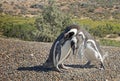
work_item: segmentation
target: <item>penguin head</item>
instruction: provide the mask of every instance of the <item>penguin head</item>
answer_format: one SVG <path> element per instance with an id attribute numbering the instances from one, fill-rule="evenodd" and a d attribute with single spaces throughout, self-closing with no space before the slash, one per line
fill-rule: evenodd
<path id="1" fill-rule="evenodd" d="M 74 32 L 68 32 L 70 33 L 66 33 L 64 36 L 64 39 L 68 40 L 69 39 L 70 39 L 74 36 Z"/>
<path id="2" fill-rule="evenodd" d="M 71 40 L 73 36 L 74 37 L 77 33 L 77 28 L 73 28 L 69 26 L 69 27 L 66 28 L 62 34 L 61 37 L 60 41 L 62 45 L 68 40 Z"/>
<path id="3" fill-rule="evenodd" d="M 77 30 L 78 29 L 74 28 L 72 29 L 71 29 L 66 32 L 65 31 L 64 38 L 64 39 L 69 40 L 67 39 L 72 39 L 72 36 L 73 38 L 76 34 L 77 36 Z"/>

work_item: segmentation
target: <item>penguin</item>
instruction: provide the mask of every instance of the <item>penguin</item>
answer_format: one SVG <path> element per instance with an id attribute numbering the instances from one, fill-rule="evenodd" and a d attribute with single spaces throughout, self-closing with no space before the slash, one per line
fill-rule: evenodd
<path id="1" fill-rule="evenodd" d="M 65 69 L 67 69 L 70 67 L 66 67 L 63 63 L 65 60 L 66 59 L 69 57 L 71 52 L 73 52 L 74 55 L 79 54 L 81 58 L 84 56 L 88 59 L 88 62 L 84 65 L 88 65 L 90 64 L 92 60 L 96 60 L 101 62 L 101 68 L 105 69 L 103 61 L 107 55 L 102 56 L 103 53 L 102 52 L 99 46 L 99 45 L 93 37 L 93 36 L 90 35 L 86 30 L 82 28 L 77 25 L 71 25 L 67 27 L 66 28 L 57 38 L 52 45 L 48 58 L 44 64 L 42 64 L 46 67 L 54 68 L 58 71 L 61 72 L 60 66 Z M 87 54 L 87 51 L 90 51 L 91 53 L 92 54 Z"/>
<path id="2" fill-rule="evenodd" d="M 78 32 L 76 36 L 76 38 L 77 42 L 74 41 L 75 44 L 73 44 L 77 46 L 78 47 L 74 50 L 78 52 L 76 52 L 78 55 L 79 53 L 81 60 L 84 55 L 86 57 L 88 61 L 85 65 L 85 66 L 90 64 L 92 62 L 90 61 L 97 60 L 95 61 L 100 61 L 101 65 L 100 67 L 101 69 L 105 69 L 104 64 L 104 62 L 103 62 L 105 58 L 107 55 L 107 53 L 103 55 L 103 53 L 102 49 L 101 49 L 99 44 L 98 43 L 90 33 L 86 30 L 82 28 L 81 29 L 78 25 L 79 29 L 77 30 Z"/>
<path id="3" fill-rule="evenodd" d="M 86 48 L 84 50 L 84 55 L 87 59 L 88 61 L 84 66 L 84 67 L 88 67 L 90 65 L 91 61 L 96 61 L 100 62 L 100 68 L 98 69 L 105 69 L 104 62 L 104 60 L 107 55 L 107 52 L 104 56 L 103 53 L 103 52 L 100 47 L 98 43 L 96 42 L 94 42 L 96 41 L 92 39 L 88 39 L 86 42 Z"/>
<path id="4" fill-rule="evenodd" d="M 66 59 L 69 57 L 72 50 L 76 50 L 73 48 L 76 43 L 74 45 L 72 42 L 74 40 L 76 42 L 77 42 L 76 38 L 74 38 L 77 34 L 78 26 L 74 25 L 71 25 L 67 27 L 66 28 L 57 38 L 52 45 L 52 46 L 50 50 L 50 52 L 48 58 L 44 64 L 42 65 L 45 67 L 54 68 L 58 71 L 61 72 L 60 67 L 65 68 L 63 69 L 67 69 L 70 67 L 66 67 L 63 63 L 65 60 Z"/>

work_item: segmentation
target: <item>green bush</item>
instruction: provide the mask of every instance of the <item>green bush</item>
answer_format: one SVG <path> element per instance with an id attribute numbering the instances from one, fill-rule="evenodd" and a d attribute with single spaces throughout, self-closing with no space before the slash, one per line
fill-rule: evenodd
<path id="1" fill-rule="evenodd" d="M 10 37 L 19 38 L 24 40 L 28 40 L 32 41 L 32 40 L 36 41 L 40 41 L 49 42 L 54 41 L 57 36 L 61 33 L 66 26 L 71 25 L 69 24 L 73 21 L 72 20 L 68 15 L 67 13 L 67 15 L 62 13 L 56 5 L 50 2 L 50 5 L 46 6 L 48 7 L 45 7 L 43 12 L 37 19 L 33 18 L 20 17 L 18 16 L 2 15 L 0 13 L 0 32 L 3 32 L 3 36 L 4 35 L 8 37 Z"/>
<path id="2" fill-rule="evenodd" d="M 10 23 L 6 23 L 6 24 L 3 28 L 3 35 L 8 36 L 6 37 L 10 37 L 19 38 L 25 40 L 35 40 L 34 36 L 35 36 L 34 32 L 36 31 L 35 27 L 32 26 L 34 25 L 26 24 L 16 24 Z"/>
<path id="3" fill-rule="evenodd" d="M 112 33 L 113 29 L 112 26 L 111 26 L 107 24 L 102 26 L 101 25 L 96 27 L 97 28 L 92 28 L 90 32 L 93 33 L 94 36 L 103 37 L 104 37 L 108 34 Z"/>
<path id="4" fill-rule="evenodd" d="M 89 19 L 73 19 L 73 21 L 82 26 L 86 28 L 87 25 L 87 29 L 90 29 L 88 31 L 93 35 L 99 37 L 104 37 L 109 34 L 115 34 L 120 35 L 120 20 L 107 20 L 97 21 L 96 19 L 96 21 Z"/>
<path id="5" fill-rule="evenodd" d="M 71 24 L 72 20 L 71 17 L 68 16 L 68 14 L 63 14 L 60 10 L 55 4 L 54 0 L 53 1 L 49 1 L 49 5 L 48 5 L 43 9 L 43 13 L 38 17 L 40 18 L 37 18 L 35 22 L 36 26 L 36 27 L 39 31 L 38 35 L 39 34 L 38 36 L 37 34 L 37 39 L 38 37 L 37 41 L 49 42 L 54 41 L 56 37 L 60 34 L 65 27 Z"/>
<path id="6" fill-rule="evenodd" d="M 120 28 L 120 27 L 115 27 L 109 24 L 105 24 L 107 25 L 100 25 L 94 28 L 91 28 L 90 30 L 91 34 L 92 32 L 94 36 L 103 37 L 104 37 L 109 34 L 119 34 Z"/>
<path id="7" fill-rule="evenodd" d="M 113 46 L 120 47 L 120 41 L 111 40 L 105 39 L 100 39 L 100 44 L 106 46 Z"/>
<path id="8" fill-rule="evenodd" d="M 0 32 L 2 32 L 4 36 L 17 38 L 25 40 L 28 40 L 33 41 L 31 40 L 36 40 L 37 30 L 35 27 L 34 23 L 35 19 L 36 18 L 29 18 L 16 16 L 4 15 L 0 15 Z"/>

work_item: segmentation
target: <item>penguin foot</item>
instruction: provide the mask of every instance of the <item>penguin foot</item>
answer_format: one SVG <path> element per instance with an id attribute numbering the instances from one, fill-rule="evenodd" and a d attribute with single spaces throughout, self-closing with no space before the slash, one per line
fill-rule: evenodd
<path id="1" fill-rule="evenodd" d="M 61 64 L 61 68 L 66 69 L 70 69 L 72 67 L 68 67 L 63 64 Z"/>
<path id="2" fill-rule="evenodd" d="M 56 71 L 61 73 L 65 72 L 64 71 L 58 68 L 55 68 Z"/>
<path id="3" fill-rule="evenodd" d="M 63 72 L 63 70 L 62 70 L 57 66 L 56 65 L 55 70 L 58 72 Z"/>
<path id="4" fill-rule="evenodd" d="M 55 69 L 59 72 L 61 72 L 60 68 L 57 66 Z"/>
<path id="5" fill-rule="evenodd" d="M 101 70 L 105 70 L 104 64 L 101 62 L 99 70 L 100 69 Z"/>
<path id="6" fill-rule="evenodd" d="M 90 65 L 91 61 L 89 61 L 82 67 L 84 68 L 88 68 Z"/>
<path id="7" fill-rule="evenodd" d="M 105 70 L 103 68 L 99 68 L 99 70 Z"/>
<path id="8" fill-rule="evenodd" d="M 60 68 L 68 70 L 67 69 L 70 69 L 71 67 L 68 67 L 63 64 L 61 64 L 59 66 L 58 65 L 55 68 L 56 71 L 58 71 L 58 72 L 65 72 L 62 70 Z M 60 67 L 60 68 L 59 68 Z"/>

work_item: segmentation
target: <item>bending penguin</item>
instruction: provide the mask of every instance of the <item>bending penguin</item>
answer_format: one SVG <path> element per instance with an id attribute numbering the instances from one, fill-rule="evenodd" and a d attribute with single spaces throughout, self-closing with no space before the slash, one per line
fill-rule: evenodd
<path id="1" fill-rule="evenodd" d="M 56 68 L 57 71 L 61 71 L 60 68 L 60 66 L 65 69 L 68 69 L 69 67 L 64 66 L 63 61 L 64 63 L 64 60 L 68 58 L 70 54 L 71 51 L 76 49 L 73 48 L 75 48 L 75 44 L 74 44 L 70 41 L 74 41 L 76 43 L 77 42 L 75 37 L 77 34 L 77 30 L 78 30 L 74 25 L 70 25 L 72 26 L 67 27 L 57 38 L 54 42 L 50 50 L 49 56 L 45 63 L 44 62 L 43 66 L 52 68 Z"/>
<path id="2" fill-rule="evenodd" d="M 75 46 L 77 46 L 77 48 L 75 50 L 78 52 L 75 52 L 79 54 L 81 58 L 84 56 L 86 57 L 88 61 L 85 65 L 86 66 L 87 66 L 92 62 L 90 61 L 94 61 L 95 60 L 100 62 L 101 64 L 100 68 L 101 68 L 105 69 L 104 64 L 104 62 L 103 62 L 106 56 L 107 56 L 107 52 L 104 56 L 103 53 L 103 51 L 101 49 L 99 45 L 93 37 L 84 29 L 79 27 L 77 31 L 78 31 L 77 35 L 76 36 L 77 42 L 73 41 Z M 81 41 L 82 39 L 82 43 Z"/>

